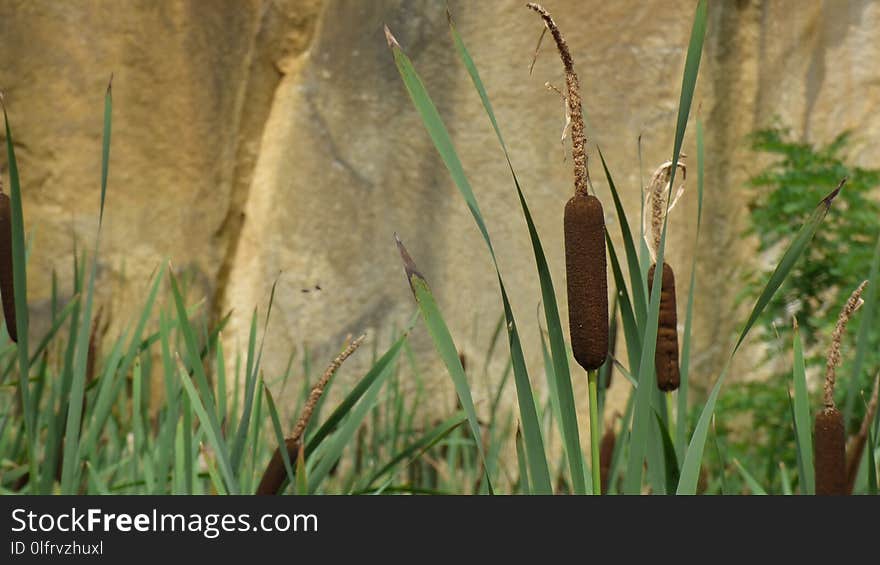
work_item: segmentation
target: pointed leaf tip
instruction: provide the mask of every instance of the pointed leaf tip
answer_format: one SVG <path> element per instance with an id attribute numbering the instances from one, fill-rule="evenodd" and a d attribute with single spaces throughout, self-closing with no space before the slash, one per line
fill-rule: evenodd
<path id="1" fill-rule="evenodd" d="M 400 48 L 400 46 L 396 39 L 391 32 L 390 28 L 386 25 L 384 25 L 384 30 L 386 38 L 389 48 L 393 48 L 395 47 Z"/>
<path id="2" fill-rule="evenodd" d="M 836 188 L 821 201 L 825 205 L 826 209 L 830 207 L 834 199 L 839 193 L 844 185 L 847 181 L 847 177 L 843 177 Z"/>
<path id="3" fill-rule="evenodd" d="M 112 85 L 114 74 L 112 71 L 107 86 L 106 92 L 108 95 L 112 93 Z"/>
<path id="4" fill-rule="evenodd" d="M 410 282 L 410 286 L 412 287 L 412 277 L 416 276 L 423 280 L 424 280 L 424 276 L 419 272 L 414 261 L 405 247 L 397 232 L 395 232 L 394 235 L 395 239 L 401 258 L 403 262 L 408 281 Z"/>

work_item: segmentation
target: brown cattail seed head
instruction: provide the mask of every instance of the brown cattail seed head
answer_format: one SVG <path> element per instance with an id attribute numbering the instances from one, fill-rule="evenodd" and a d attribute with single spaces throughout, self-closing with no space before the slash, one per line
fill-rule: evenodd
<path id="1" fill-rule="evenodd" d="M 288 477 L 283 458 L 280 448 L 276 448 L 270 461 L 265 470 L 255 494 L 260 495 L 274 495 L 278 494 Z M 293 438 L 289 438 L 285 440 L 285 448 L 291 463 L 295 467 L 300 446 L 299 440 Z"/>
<path id="2" fill-rule="evenodd" d="M 658 388 L 663 391 L 677 390 L 680 384 L 679 353 L 677 331 L 677 311 L 675 291 L 674 273 L 670 265 L 664 262 L 662 271 L 661 290 L 655 359 L 656 372 Z M 648 285 L 649 291 L 653 286 L 656 264 L 652 264 L 648 273 Z"/>
<path id="3" fill-rule="evenodd" d="M 817 495 L 846 495 L 845 433 L 842 415 L 838 408 L 823 408 L 816 416 L 814 428 L 814 456 L 815 478 L 815 491 Z"/>
<path id="4" fill-rule="evenodd" d="M 601 203 L 595 196 L 577 194 L 566 203 L 564 214 L 564 230 L 570 338 L 575 359 L 587 371 L 596 370 L 606 361 L 609 333 L 604 213 Z"/>
<path id="5" fill-rule="evenodd" d="M 17 334 L 13 276 L 12 230 L 11 221 L 11 209 L 9 196 L 3 192 L 0 186 L 0 290 L 7 331 L 12 341 L 17 342 Z"/>

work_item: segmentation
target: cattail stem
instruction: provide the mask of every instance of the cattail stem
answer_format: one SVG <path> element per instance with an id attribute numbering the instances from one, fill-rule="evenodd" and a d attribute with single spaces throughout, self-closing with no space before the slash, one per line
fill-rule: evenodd
<path id="1" fill-rule="evenodd" d="M 674 395 L 673 391 L 667 391 L 664 396 L 666 397 L 667 421 L 670 437 L 671 438 L 675 438 L 676 431 L 675 422 L 673 418 L 674 402 Z"/>
<path id="2" fill-rule="evenodd" d="M 602 493 L 601 482 L 601 474 L 600 451 L 601 437 L 600 422 L 598 414 L 598 370 L 588 371 L 589 407 L 591 446 L 591 465 L 593 494 L 598 495 Z"/>

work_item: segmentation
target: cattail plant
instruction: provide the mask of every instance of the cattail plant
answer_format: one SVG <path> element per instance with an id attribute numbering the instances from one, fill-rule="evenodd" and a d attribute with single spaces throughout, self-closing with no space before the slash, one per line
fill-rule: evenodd
<path id="1" fill-rule="evenodd" d="M 364 334 L 350 343 L 329 365 L 322 376 L 311 389 L 301 414 L 291 434 L 284 441 L 288 462 L 296 462 L 303 445 L 303 435 L 315 408 L 324 392 L 329 381 L 345 360 L 357 350 L 366 338 Z M 280 492 L 288 476 L 280 445 L 274 452 L 264 472 L 255 494 L 260 495 L 275 495 Z"/>
<path id="2" fill-rule="evenodd" d="M 2 181 L 0 181 L 0 292 L 7 331 L 12 341 L 17 342 L 16 317 L 13 284 L 13 264 L 11 211 L 10 198 L 2 189 Z"/>
<path id="3" fill-rule="evenodd" d="M 864 281 L 852 294 L 840 314 L 832 338 L 827 360 L 823 392 L 823 409 L 816 415 L 814 425 L 814 447 L 815 491 L 817 495 L 847 495 L 846 448 L 845 428 L 842 414 L 836 406 L 833 395 L 836 378 L 836 368 L 839 364 L 842 339 L 847 323 L 862 303 L 861 296 L 869 281 Z"/>
<path id="4" fill-rule="evenodd" d="M 567 116 L 570 120 L 574 176 L 574 194 L 564 206 L 564 237 L 570 339 L 574 358 L 588 373 L 592 453 L 593 493 L 601 492 L 600 466 L 599 461 L 597 370 L 607 359 L 609 340 L 607 283 L 604 212 L 601 203 L 595 195 L 589 193 L 590 183 L 587 165 L 586 140 L 578 77 L 574 71 L 572 58 L 565 40 L 550 14 L 540 5 L 529 2 L 528 7 L 540 15 L 555 41 L 564 66 L 566 85 Z"/>
<path id="5" fill-rule="evenodd" d="M 677 312 L 674 270 L 664 259 L 662 270 L 657 337 L 655 352 L 655 370 L 658 388 L 666 393 L 677 390 L 680 384 L 679 351 L 677 328 Z M 653 262 L 648 273 L 648 287 L 649 291 L 653 288 L 654 276 L 662 235 L 664 221 L 683 193 L 683 185 L 679 186 L 677 193 L 671 202 L 667 199 L 671 191 L 670 180 L 673 162 L 667 161 L 656 170 L 646 190 L 646 208 L 651 212 L 645 216 L 645 222 L 651 224 L 645 228 L 645 239 Z M 682 170 L 682 179 L 686 178 L 686 167 L 680 161 L 677 166 Z"/>

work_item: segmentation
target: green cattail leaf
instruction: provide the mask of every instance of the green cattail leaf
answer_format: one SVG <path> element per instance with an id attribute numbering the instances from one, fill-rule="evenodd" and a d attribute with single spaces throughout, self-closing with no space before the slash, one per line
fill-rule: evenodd
<path id="1" fill-rule="evenodd" d="M 700 0 L 695 12 L 683 74 L 674 145 L 669 184 L 670 192 L 673 186 L 683 143 L 684 136 L 688 120 L 700 64 L 707 24 L 707 0 Z"/>
<path id="2" fill-rule="evenodd" d="M 880 261 L 880 234 L 878 234 L 867 279 L 871 282 L 865 290 L 862 297 L 864 301 L 859 317 L 859 329 L 857 333 L 855 355 L 853 362 L 850 381 L 847 390 L 844 413 L 845 422 L 850 422 L 852 418 L 859 387 L 864 368 L 866 355 L 870 346 L 870 330 L 875 327 L 875 319 L 878 299 L 880 299 Z"/>
<path id="3" fill-rule="evenodd" d="M 638 327 L 644 327 L 647 305 L 645 280 L 640 266 L 639 257 L 636 251 L 628 219 L 624 210 L 617 190 L 601 149 L 597 147 L 598 152 L 614 203 L 620 226 L 633 296 L 633 308 Z"/>
<path id="4" fill-rule="evenodd" d="M 143 351 L 142 342 L 142 336 L 150 317 L 164 274 L 165 264 L 163 263 L 158 268 L 152 282 L 148 296 L 140 312 L 140 315 L 127 352 L 120 368 L 120 373 L 127 374 L 129 369 L 137 354 Z"/>
<path id="5" fill-rule="evenodd" d="M 805 363 L 802 343 L 798 327 L 794 326 L 794 343 L 793 380 L 794 396 L 793 403 L 795 431 L 796 431 L 799 462 L 802 466 L 800 470 L 801 476 L 801 491 L 805 494 L 810 495 L 815 494 L 815 485 L 813 460 L 812 421 L 809 397 L 807 389 Z"/>
<path id="6" fill-rule="evenodd" d="M 293 482 L 295 475 L 288 451 L 285 444 L 285 439 L 277 409 L 271 392 L 265 384 L 263 384 L 264 392 L 272 424 L 276 442 L 279 447 L 278 451 L 280 451 L 289 482 Z M 302 448 L 297 451 L 302 454 Z"/>
<path id="7" fill-rule="evenodd" d="M 295 479 L 296 481 L 296 493 L 299 495 L 306 495 L 309 493 L 308 486 L 309 484 L 307 466 L 305 461 L 304 450 L 300 449 L 297 453 L 297 471 Z M 282 450 L 282 452 L 286 452 L 286 450 Z"/>
<path id="8" fill-rule="evenodd" d="M 112 74 L 105 93 L 102 148 L 101 183 L 101 192 L 99 222 L 99 229 L 102 224 L 105 205 L 106 191 L 108 177 L 112 119 Z"/>
<path id="9" fill-rule="evenodd" d="M 19 388 L 24 413 L 25 435 L 30 471 L 30 477 L 37 477 L 36 423 L 37 409 L 31 402 L 29 384 L 28 330 L 29 324 L 27 293 L 27 284 L 25 238 L 21 188 L 13 138 L 4 100 L 0 92 L 0 101 L 4 116 L 10 184 L 10 203 L 14 302 L 16 314 L 16 330 L 9 330 L 10 335 L 17 334 L 19 373 Z"/>
<path id="10" fill-rule="evenodd" d="M 466 416 L 462 411 L 457 413 L 435 426 L 423 435 L 405 447 L 397 453 L 382 467 L 377 471 L 366 481 L 364 490 L 368 490 L 374 483 L 388 473 L 396 469 L 398 464 L 405 460 L 409 460 L 406 465 L 412 464 L 420 455 L 435 445 L 468 420 Z"/>
<path id="11" fill-rule="evenodd" d="M 804 463 L 802 457 L 803 451 L 800 446 L 801 441 L 798 435 L 796 427 L 793 427 L 795 434 L 794 434 L 798 475 L 803 484 L 803 479 L 807 474 L 804 469 Z M 795 410 L 795 405 L 790 390 L 787 390 L 788 403 L 792 425 L 794 426 L 796 421 Z M 802 484 L 801 487 L 801 493 L 806 494 L 806 487 Z"/>
<path id="12" fill-rule="evenodd" d="M 519 485 L 522 494 L 531 494 L 531 491 L 529 483 L 528 466 L 526 462 L 526 457 L 521 430 L 518 428 L 515 437 L 515 443 L 518 467 L 519 471 Z"/>
<path id="13" fill-rule="evenodd" d="M 188 368 L 193 374 L 207 422 L 206 425 L 216 437 L 222 440 L 223 436 L 217 412 L 217 408 L 212 389 L 207 379 L 200 350 L 198 346 L 193 328 L 189 321 L 183 297 L 173 270 L 169 268 L 169 278 L 176 311 L 179 330 L 183 338 Z M 191 415 L 190 409 L 196 409 L 195 403 L 190 398 L 190 406 L 184 410 L 184 429 L 189 430 Z M 187 432 L 184 436 L 185 456 L 190 458 L 192 451 L 191 439 Z M 217 453 L 218 458 L 228 459 L 225 442 L 217 444 L 223 449 L 223 453 Z M 238 484 L 227 484 L 229 493 L 238 493 Z M 221 469 L 225 479 L 229 480 L 228 474 L 234 470 L 230 465 L 230 469 L 226 470 L 222 464 Z M 191 462 L 187 461 L 188 471 L 186 478 L 190 482 L 193 476 L 191 472 Z M 186 491 L 191 493 L 191 488 Z"/>
<path id="14" fill-rule="evenodd" d="M 744 480 L 752 492 L 752 494 L 759 495 L 767 495 L 766 491 L 748 470 L 744 466 L 738 459 L 734 458 L 733 461 Z"/>
<path id="15" fill-rule="evenodd" d="M 720 391 L 735 354 L 755 322 L 801 256 L 802 256 L 827 213 L 835 197 L 843 186 L 845 179 L 821 201 L 809 219 L 802 227 L 787 249 L 759 297 L 723 369 L 715 383 L 705 404 L 688 447 L 682 467 L 682 471 L 677 493 L 682 494 L 693 494 L 696 490 L 700 467 L 708 429 Z"/>
<path id="16" fill-rule="evenodd" d="M 734 352 L 738 349 L 755 322 L 807 247 L 818 229 L 822 221 L 827 214 L 834 199 L 842 188 L 847 179 L 843 179 L 834 191 L 830 193 L 822 200 L 789 246 L 764 288 L 755 305 L 734 347 Z"/>
<path id="17" fill-rule="evenodd" d="M 312 436 L 308 438 L 305 451 L 309 454 L 313 453 L 336 428 L 343 419 L 348 416 L 354 406 L 370 388 L 376 380 L 383 376 L 387 367 L 395 363 L 403 345 L 406 341 L 409 332 L 404 332 L 377 361 L 334 410 L 328 418 Z"/>
<path id="18" fill-rule="evenodd" d="M 784 462 L 779 462 L 780 474 L 780 479 L 782 491 L 782 494 L 788 496 L 793 495 L 793 490 L 790 475 L 788 471 L 787 467 Z"/>
<path id="19" fill-rule="evenodd" d="M 506 325 L 519 406 L 525 435 L 525 443 L 530 464 L 533 468 L 536 491 L 550 494 L 552 490 L 541 431 L 538 423 L 533 394 L 514 317 L 488 232 L 474 194 L 455 150 L 450 136 L 437 110 L 409 59 L 386 27 L 386 34 L 398 71 L 427 131 L 465 201 L 490 253 L 496 271 L 505 311 Z"/>
<path id="20" fill-rule="evenodd" d="M 674 445 L 667 426 L 659 413 L 654 409 L 654 415 L 656 420 L 658 432 L 661 437 L 664 461 L 665 461 L 665 469 L 666 493 L 674 492 L 678 482 L 679 474 L 679 467 L 675 451 Z"/>
<path id="21" fill-rule="evenodd" d="M 539 278 L 550 345 L 550 355 L 552 363 L 551 398 L 556 409 L 575 494 L 582 494 L 586 492 L 586 484 L 583 478 L 584 474 L 583 455 L 581 451 L 576 410 L 562 324 L 551 274 L 537 230 L 511 162 L 508 151 L 499 127 L 487 93 L 475 64 L 450 16 L 448 19 L 456 50 L 471 78 L 493 127 L 508 164 L 529 232 Z"/>
<path id="22" fill-rule="evenodd" d="M 615 248 L 609 236 L 606 231 L 606 244 L 611 262 L 613 276 L 615 281 L 617 296 L 627 347 L 628 360 L 630 367 L 637 367 L 641 348 L 641 336 L 638 330 L 638 324 L 629 297 L 626 285 Z"/>
<path id="23" fill-rule="evenodd" d="M 125 375 L 117 370 L 122 354 L 122 345 L 127 334 L 123 333 L 122 338 L 116 341 L 106 361 L 101 375 L 96 378 L 98 393 L 94 396 L 89 412 L 82 414 L 81 423 L 88 424 L 80 442 L 80 452 L 85 456 L 94 456 L 98 443 L 114 405 L 118 398 L 122 386 L 125 382 Z"/>
<path id="24" fill-rule="evenodd" d="M 212 448 L 219 462 L 221 472 L 225 482 L 227 491 L 231 494 L 238 494 L 238 483 L 235 478 L 225 445 L 222 439 L 219 427 L 210 415 L 194 385 L 182 360 L 178 359 L 178 373 L 184 388 L 186 391 L 192 408 L 195 412 L 208 439 L 209 444 Z M 189 433 L 188 429 L 183 433 Z"/>
<path id="25" fill-rule="evenodd" d="M 256 361 L 257 308 L 252 313 L 246 362 L 245 385 L 245 391 L 242 415 L 236 429 L 236 433 L 233 444 L 231 462 L 234 469 L 239 470 L 247 436 L 250 428 L 251 416 L 254 405 L 254 398 L 256 389 L 258 365 Z"/>
<path id="26" fill-rule="evenodd" d="M 458 350 L 426 280 L 420 275 L 405 248 L 398 238 L 398 245 L 405 264 L 412 291 L 433 342 L 453 381 L 459 400 L 468 419 L 471 433 L 477 445 L 486 473 L 485 456 L 482 445 L 482 434 L 465 372 L 458 354 Z M 491 479 L 487 476 L 487 480 L 491 486 Z"/>
<path id="27" fill-rule="evenodd" d="M 697 255 L 695 252 L 692 259 L 684 328 L 680 364 L 680 377 L 681 381 L 677 395 L 676 448 L 677 455 L 679 460 L 683 459 L 687 444 L 687 418 L 683 416 L 688 413 L 688 405 L 690 354 L 692 338 L 692 331 L 693 309 L 696 285 L 696 275 Z M 697 117 L 696 124 L 697 177 L 697 219 L 696 232 L 693 249 L 698 249 L 700 237 L 704 187 L 704 137 L 702 121 Z"/>
<path id="28" fill-rule="evenodd" d="M 661 277 L 655 277 L 649 293 L 649 300 L 646 322 L 642 331 L 641 348 L 636 377 L 640 385 L 637 389 L 633 415 L 633 421 L 630 437 L 630 449 L 623 489 L 624 494 L 638 494 L 641 490 L 644 461 L 647 454 L 649 470 L 655 487 L 662 486 L 656 479 L 665 462 L 657 457 L 660 453 L 651 442 L 651 410 L 659 407 L 652 406 L 657 396 L 654 375 L 655 354 L 659 320 L 659 316 Z M 657 256 L 657 265 L 662 265 L 667 231 L 665 218 Z"/>
<path id="29" fill-rule="evenodd" d="M 388 377 L 392 374 L 393 363 L 383 363 L 379 373 L 356 406 L 351 411 L 348 416 L 340 426 L 336 433 L 329 437 L 322 447 L 322 454 L 309 475 L 307 492 L 314 495 L 318 488 L 338 461 L 346 447 L 350 444 L 362 422 L 375 405 L 380 391 Z M 311 451 L 308 457 L 312 457 Z"/>
<path id="30" fill-rule="evenodd" d="M 43 337 L 37 347 L 31 355 L 29 363 L 31 366 L 35 364 L 40 357 L 41 357 L 51 341 L 78 305 L 80 296 L 76 295 L 71 298 L 67 303 L 53 319 L 52 325 L 48 332 Z"/>

